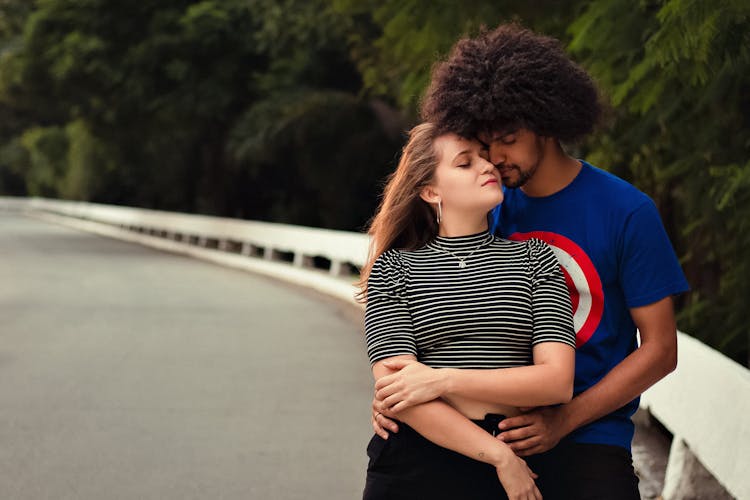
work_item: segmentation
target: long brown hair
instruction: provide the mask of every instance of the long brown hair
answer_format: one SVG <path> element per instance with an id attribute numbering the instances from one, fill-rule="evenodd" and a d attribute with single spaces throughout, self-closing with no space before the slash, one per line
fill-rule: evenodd
<path id="1" fill-rule="evenodd" d="M 420 197 L 421 190 L 432 181 L 439 161 L 439 156 L 434 146 L 435 139 L 441 134 L 433 123 L 423 123 L 411 129 L 408 142 L 403 148 L 401 157 L 397 168 L 389 177 L 383 193 L 383 198 L 368 230 L 371 239 L 367 262 L 361 271 L 359 284 L 360 291 L 356 296 L 358 301 L 365 302 L 367 293 L 367 282 L 374 262 L 386 251 L 394 248 L 412 250 L 420 248 L 438 234 L 438 226 L 433 208 Z"/>

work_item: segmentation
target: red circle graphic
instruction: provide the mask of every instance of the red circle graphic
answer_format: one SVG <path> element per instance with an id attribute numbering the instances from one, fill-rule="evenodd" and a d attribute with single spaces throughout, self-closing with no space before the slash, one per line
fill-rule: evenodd
<path id="1" fill-rule="evenodd" d="M 525 241 L 532 238 L 536 238 L 548 243 L 559 260 L 571 296 L 576 334 L 576 346 L 581 347 L 592 337 L 602 318 L 604 307 L 604 294 L 601 280 L 590 258 L 575 242 L 559 234 L 546 231 L 534 231 L 525 233 L 514 233 L 508 238 L 517 241 Z"/>

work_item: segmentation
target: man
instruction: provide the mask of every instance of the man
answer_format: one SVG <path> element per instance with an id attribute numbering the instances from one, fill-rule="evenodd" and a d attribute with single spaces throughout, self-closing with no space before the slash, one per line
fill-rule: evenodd
<path id="1" fill-rule="evenodd" d="M 535 409 L 501 421 L 499 438 L 508 443 L 518 455 L 543 457 L 547 464 L 539 479 L 544 498 L 599 499 L 639 499 L 638 480 L 633 471 L 630 450 L 634 429 L 631 417 L 637 408 L 640 394 L 677 367 L 676 332 L 672 296 L 689 289 L 653 202 L 632 185 L 566 153 L 561 144 L 577 141 L 592 131 L 601 113 L 597 89 L 588 75 L 569 59 L 557 41 L 514 25 L 502 25 L 475 38 L 460 40 L 446 61 L 436 66 L 422 108 L 423 119 L 465 137 L 476 137 L 487 146 L 490 161 L 497 166 L 506 189 L 504 203 L 491 214 L 497 233 L 509 239 L 541 238 L 552 246 L 563 268 L 573 300 L 577 350 L 574 397 L 569 404 Z M 379 434 L 397 430 L 397 424 L 374 411 L 373 426 Z M 641 345 L 637 346 L 636 327 L 640 331 Z"/>

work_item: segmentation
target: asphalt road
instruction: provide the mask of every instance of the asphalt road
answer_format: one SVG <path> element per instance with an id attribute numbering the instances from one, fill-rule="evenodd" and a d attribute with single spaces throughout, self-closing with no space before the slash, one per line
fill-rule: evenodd
<path id="1" fill-rule="evenodd" d="M 368 408 L 371 395 L 371 379 L 363 347 L 360 312 L 317 294 L 246 273 L 13 215 L 0 213 L 0 499 L 341 499 L 350 500 L 361 495 L 366 462 L 365 447 L 371 433 Z"/>

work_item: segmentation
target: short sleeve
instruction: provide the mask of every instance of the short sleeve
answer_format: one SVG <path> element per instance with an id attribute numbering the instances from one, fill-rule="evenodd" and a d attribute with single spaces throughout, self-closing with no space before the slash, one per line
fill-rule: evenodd
<path id="1" fill-rule="evenodd" d="M 618 274 L 628 308 L 641 307 L 658 301 L 668 296 L 678 294 L 689 290 L 689 286 L 680 266 L 654 203 L 649 199 L 630 214 L 625 223 L 621 237 Z"/>
<path id="2" fill-rule="evenodd" d="M 372 365 L 382 359 L 398 355 L 417 355 L 417 350 L 411 316 L 406 298 L 405 290 L 408 273 L 400 253 L 394 249 L 382 254 L 374 263 L 368 280 L 367 297 L 365 316 L 365 334 L 368 356 Z"/>
<path id="3" fill-rule="evenodd" d="M 569 291 L 557 259 L 551 248 L 541 240 L 531 239 L 527 242 L 529 249 L 529 257 L 531 265 L 532 289 L 533 345 L 544 342 L 558 342 L 567 344 L 575 348 L 576 344 L 571 301 Z"/>

